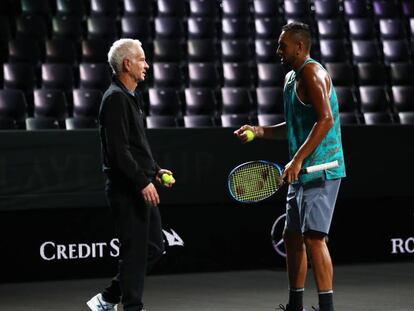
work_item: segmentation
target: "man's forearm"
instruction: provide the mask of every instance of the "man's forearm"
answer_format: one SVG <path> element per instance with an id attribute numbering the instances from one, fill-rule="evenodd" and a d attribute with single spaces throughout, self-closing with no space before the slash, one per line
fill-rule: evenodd
<path id="1" fill-rule="evenodd" d="M 286 123 L 284 122 L 276 125 L 270 126 L 255 126 L 254 128 L 255 136 L 260 138 L 267 139 L 285 139 L 287 138 L 286 131 Z"/>

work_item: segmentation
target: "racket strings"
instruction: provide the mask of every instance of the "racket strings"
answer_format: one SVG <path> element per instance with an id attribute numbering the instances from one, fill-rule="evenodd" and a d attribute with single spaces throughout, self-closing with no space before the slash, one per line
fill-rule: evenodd
<path id="1" fill-rule="evenodd" d="M 247 164 L 234 171 L 230 179 L 230 188 L 235 198 L 240 201 L 253 202 L 262 200 L 272 195 L 280 186 L 280 171 L 272 165 L 267 163 L 256 162 Z"/>

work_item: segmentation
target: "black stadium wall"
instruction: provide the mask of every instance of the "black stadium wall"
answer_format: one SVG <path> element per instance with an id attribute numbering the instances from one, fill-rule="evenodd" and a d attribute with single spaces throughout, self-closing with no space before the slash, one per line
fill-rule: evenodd
<path id="1" fill-rule="evenodd" d="M 0 131 L 1 150 L 0 155 L 0 247 L 1 254 L 0 282 L 12 281 L 110 276 L 114 271 L 116 258 L 119 254 L 119 246 L 104 195 L 98 134 L 97 130 L 53 131 Z M 178 183 L 173 189 L 160 189 L 164 234 L 167 252 L 153 273 L 177 273 L 264 268 L 280 268 L 284 267 L 283 246 L 281 239 L 286 188 L 261 204 L 243 205 L 232 200 L 227 191 L 227 175 L 235 165 L 249 160 L 262 159 L 285 164 L 287 160 L 287 144 L 285 140 L 257 141 L 243 145 L 234 138 L 231 128 L 189 129 L 148 129 L 148 135 L 156 158 L 160 165 L 173 171 Z M 344 126 L 342 131 L 348 178 L 343 179 L 328 245 L 335 263 L 351 263 L 414 260 L 414 193 L 413 188 L 414 126 Z"/>

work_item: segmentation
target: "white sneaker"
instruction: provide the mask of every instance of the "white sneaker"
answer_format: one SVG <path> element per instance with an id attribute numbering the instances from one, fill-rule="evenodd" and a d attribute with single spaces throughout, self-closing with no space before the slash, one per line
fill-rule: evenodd
<path id="1" fill-rule="evenodd" d="M 101 294 L 100 293 L 98 294 L 92 298 L 86 303 L 89 308 L 93 311 L 117 311 L 117 305 L 115 304 L 109 303 L 104 301 Z"/>

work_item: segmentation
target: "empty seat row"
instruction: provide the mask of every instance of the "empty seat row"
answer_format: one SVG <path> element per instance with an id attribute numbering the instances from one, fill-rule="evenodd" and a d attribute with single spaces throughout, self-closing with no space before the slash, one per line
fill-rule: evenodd
<path id="1" fill-rule="evenodd" d="M 223 114 L 283 114 L 283 87 L 259 87 L 253 92 L 246 88 L 222 88 L 218 93 L 209 88 L 191 88 L 185 89 L 184 94 L 171 89 L 149 89 L 148 94 L 144 93 L 144 97 L 149 97 L 145 102 L 148 106 L 144 108 L 150 115 L 168 115 L 172 116 L 189 115 L 208 115 L 215 116 Z M 73 103 L 68 101 L 64 92 L 53 90 L 37 89 L 33 91 L 34 102 L 33 107 L 29 107 L 22 91 L 16 90 L 0 90 L 0 117 L 11 118 L 20 123 L 26 116 L 45 117 L 51 117 L 60 121 L 69 116 L 97 118 L 102 95 L 99 90 L 87 90 L 77 89 L 73 90 Z M 395 113 L 407 111 L 414 111 L 414 86 L 394 86 L 390 94 L 383 87 L 365 86 L 359 88 L 357 93 L 353 88 L 343 87 L 336 87 L 340 112 L 380 112 Z"/>
<path id="2" fill-rule="evenodd" d="M 181 118 L 170 116 L 146 116 L 146 128 L 157 128 L 180 127 L 193 128 L 222 126 L 223 127 L 238 127 L 245 124 L 260 125 L 264 126 L 276 124 L 284 121 L 284 116 L 280 114 L 261 114 L 254 116 L 243 114 L 224 114 L 217 117 L 213 117 L 209 115 L 186 115 Z M 96 119 L 80 117 L 72 118 L 68 118 L 60 122 L 56 119 L 45 117 L 38 117 L 34 118 L 26 118 L 22 127 L 18 127 L 13 119 L 5 118 L 0 118 L 0 130 L 14 130 L 18 129 L 37 130 L 49 130 L 64 129 L 68 130 L 91 129 L 96 129 L 98 125 Z M 340 113 L 341 124 L 346 125 L 390 125 L 395 124 L 410 125 L 414 125 L 414 112 L 401 112 L 396 115 L 380 112 L 368 112 L 363 114 L 347 113 Z"/>

